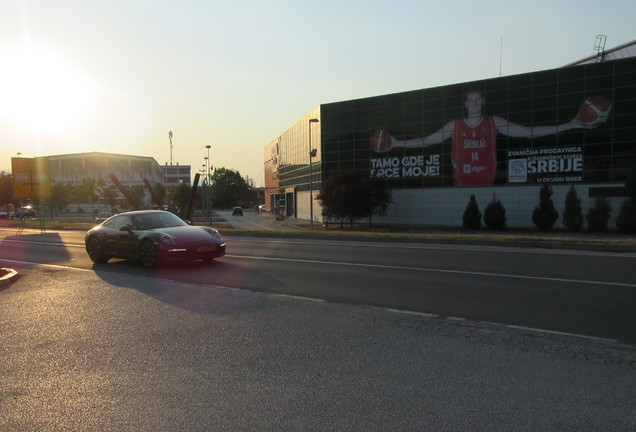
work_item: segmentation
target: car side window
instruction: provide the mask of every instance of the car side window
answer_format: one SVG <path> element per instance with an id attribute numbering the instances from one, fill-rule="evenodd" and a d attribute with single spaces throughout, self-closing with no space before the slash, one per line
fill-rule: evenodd
<path id="1" fill-rule="evenodd" d="M 108 228 L 111 228 L 116 230 L 120 230 L 121 228 L 131 224 L 130 219 L 128 216 L 124 215 L 120 215 L 113 218 L 108 221 Z"/>

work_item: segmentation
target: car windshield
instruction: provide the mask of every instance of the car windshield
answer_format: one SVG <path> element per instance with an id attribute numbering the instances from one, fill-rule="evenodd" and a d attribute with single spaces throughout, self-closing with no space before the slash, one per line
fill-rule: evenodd
<path id="1" fill-rule="evenodd" d="M 142 230 L 171 227 L 188 225 L 184 221 L 172 213 L 166 212 L 153 212 L 151 213 L 139 214 L 132 217 L 134 223 L 137 229 Z"/>

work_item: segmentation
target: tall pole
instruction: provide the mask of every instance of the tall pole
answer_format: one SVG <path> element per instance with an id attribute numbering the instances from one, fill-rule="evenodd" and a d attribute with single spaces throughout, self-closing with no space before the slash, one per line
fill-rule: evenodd
<path id="1" fill-rule="evenodd" d="M 320 121 L 315 118 L 311 118 L 313 119 L 309 119 L 309 181 L 310 191 L 309 195 L 310 205 L 310 229 L 313 230 L 313 181 L 312 158 L 316 155 L 316 151 L 312 148 L 311 139 L 311 135 L 312 129 L 311 127 L 312 123 L 316 123 Z"/>
<path id="2" fill-rule="evenodd" d="M 208 207 L 208 189 L 207 180 L 205 179 L 207 171 L 207 161 L 207 157 L 204 157 L 205 162 L 202 166 L 202 171 L 204 178 L 202 185 L 204 187 L 203 194 L 204 194 L 203 199 L 204 204 L 202 205 L 203 215 L 206 216 L 208 215 L 207 209 Z"/>
<path id="3" fill-rule="evenodd" d="M 211 224 L 211 192 L 210 188 L 211 184 L 210 166 L 211 168 L 210 159 L 210 151 L 211 145 L 206 145 L 207 153 L 207 162 L 208 164 L 206 172 L 207 180 L 207 186 L 206 191 L 210 189 L 210 191 L 206 193 L 208 199 L 207 200 L 207 212 L 209 219 L 209 224 Z"/>
<path id="4" fill-rule="evenodd" d="M 168 134 L 170 145 L 170 165 L 173 165 L 173 159 L 172 154 L 173 146 L 172 142 L 173 132 L 171 131 L 170 130 Z"/>

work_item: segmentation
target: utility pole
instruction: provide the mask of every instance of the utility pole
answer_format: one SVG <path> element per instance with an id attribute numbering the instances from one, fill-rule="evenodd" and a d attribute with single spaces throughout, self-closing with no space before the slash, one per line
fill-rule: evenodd
<path id="1" fill-rule="evenodd" d="M 173 165 L 173 153 L 172 155 L 173 146 L 172 142 L 173 132 L 171 131 L 170 130 L 168 134 L 170 145 L 170 160 L 169 164 L 172 165 Z"/>

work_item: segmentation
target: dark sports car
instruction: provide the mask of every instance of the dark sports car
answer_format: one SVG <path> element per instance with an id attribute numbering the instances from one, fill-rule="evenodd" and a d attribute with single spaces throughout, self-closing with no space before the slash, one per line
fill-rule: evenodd
<path id="1" fill-rule="evenodd" d="M 215 258 L 225 255 L 225 242 L 217 230 L 209 227 L 190 225 L 172 213 L 159 210 L 145 210 L 128 212 L 115 215 L 88 231 L 85 237 L 86 250 L 91 260 L 96 263 L 106 262 L 111 258 L 137 259 L 146 267 L 151 268 L 164 261 L 185 261 L 202 260 L 208 263 Z"/>

